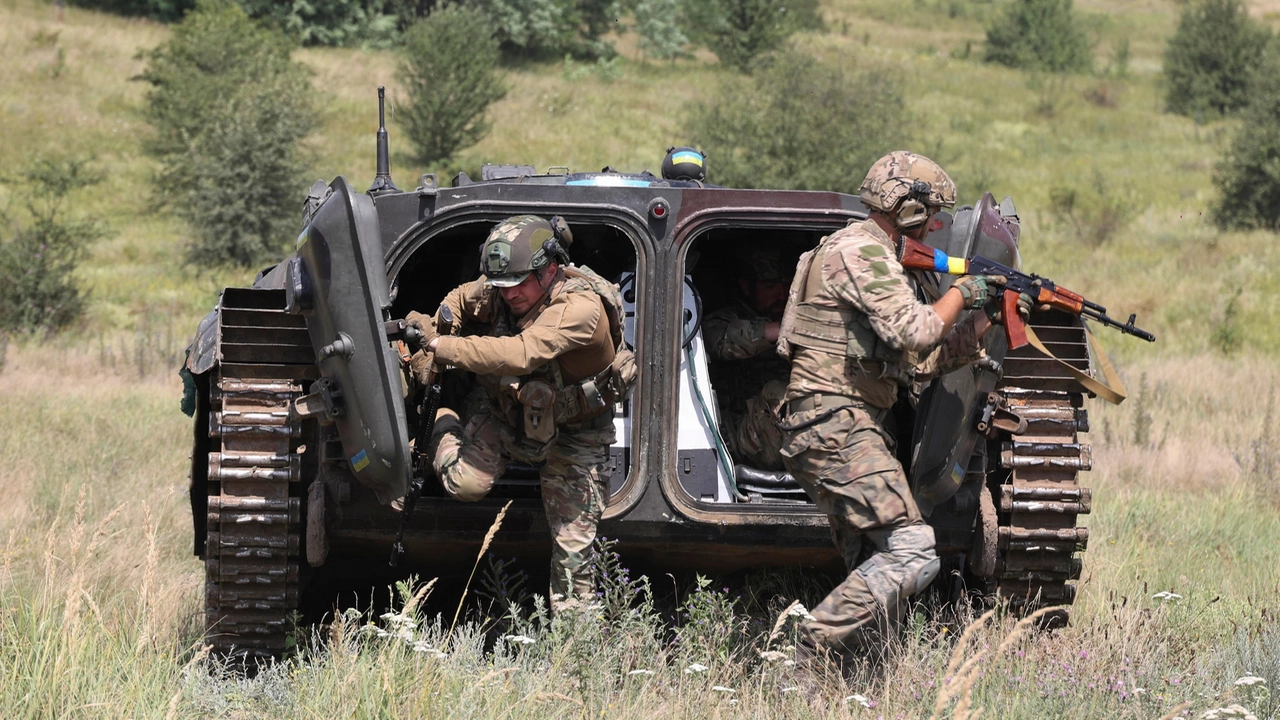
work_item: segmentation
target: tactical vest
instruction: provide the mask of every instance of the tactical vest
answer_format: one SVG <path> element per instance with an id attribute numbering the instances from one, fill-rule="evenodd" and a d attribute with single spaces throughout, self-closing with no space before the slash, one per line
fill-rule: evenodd
<path id="1" fill-rule="evenodd" d="M 832 236 L 826 236 L 817 247 L 801 255 L 789 292 L 788 302 L 781 323 L 777 348 L 780 355 L 790 361 L 796 346 L 861 362 L 869 361 L 880 363 L 880 375 L 907 381 L 911 374 L 903 350 L 892 347 L 875 332 L 866 314 L 849 307 L 831 308 L 814 305 L 809 302 L 823 293 L 821 266 Z"/>
<path id="2" fill-rule="evenodd" d="M 515 401 L 525 408 L 526 426 L 531 414 L 550 414 L 555 426 L 582 422 L 599 417 L 612 410 L 613 405 L 628 396 L 637 374 L 635 356 L 623 338 L 623 309 L 621 295 L 617 287 L 585 266 L 563 268 L 566 279 L 559 293 L 592 292 L 599 298 L 604 311 L 604 322 L 598 323 L 590 343 L 551 360 L 528 376 L 518 379 L 519 388 Z M 508 313 L 501 313 L 493 329 L 493 335 L 515 335 L 520 330 L 513 326 Z M 546 392 L 535 391 L 539 382 L 545 383 Z"/>

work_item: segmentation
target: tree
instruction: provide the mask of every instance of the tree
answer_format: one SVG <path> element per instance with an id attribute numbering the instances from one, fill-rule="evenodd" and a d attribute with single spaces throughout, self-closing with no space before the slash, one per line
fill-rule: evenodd
<path id="1" fill-rule="evenodd" d="M 235 3 L 204 0 L 174 29 L 171 39 L 146 55 L 149 64 L 139 78 L 151 85 L 144 114 L 155 130 L 143 148 L 160 164 L 154 183 L 158 201 L 186 220 L 196 237 L 187 250 L 188 260 L 198 265 L 231 263 L 250 266 L 278 253 L 297 230 L 297 203 L 306 186 L 302 176 L 307 163 L 300 142 L 315 126 L 315 102 L 307 68 L 289 58 L 293 46 L 280 32 L 260 27 Z"/>
<path id="2" fill-rule="evenodd" d="M 1247 105 L 1252 95 L 1255 70 L 1263 64 L 1271 36 L 1269 30 L 1249 17 L 1247 9 L 1241 0 L 1200 0 L 1184 7 L 1177 30 L 1166 48 L 1164 69 L 1167 85 L 1166 105 L 1171 112 L 1202 119 L 1238 112 Z"/>
<path id="3" fill-rule="evenodd" d="M 23 222 L 6 212 L 2 216 L 10 232 L 0 240 L 0 329 L 27 332 L 59 330 L 77 320 L 83 313 L 86 297 L 73 274 L 87 253 L 89 244 L 107 233 L 98 221 L 65 217 L 65 203 L 74 192 L 101 182 L 104 176 L 91 170 L 86 159 L 64 160 L 38 159 L 22 173 L 17 188 L 27 220 Z"/>
<path id="4" fill-rule="evenodd" d="M 164 22 L 174 22 L 181 19 L 195 4 L 195 0 L 71 0 L 72 5 L 128 16 L 140 16 Z"/>
<path id="5" fill-rule="evenodd" d="M 737 77 L 728 79 L 713 103 L 695 110 L 686 126 L 689 138 L 707 153 L 710 182 L 733 187 L 830 190 L 857 193 L 865 171 L 882 154 L 901 147 L 905 140 L 902 129 L 908 126 L 901 80 L 889 73 L 873 71 L 849 73 L 792 50 L 780 54 L 753 78 Z"/>
<path id="6" fill-rule="evenodd" d="M 492 33 L 489 16 L 471 7 L 448 6 L 436 10 L 410 28 L 406 35 L 403 59 L 399 69 L 400 79 L 409 96 L 400 121 L 410 139 L 416 146 L 419 161 L 428 164 L 447 161 L 459 150 L 480 140 L 490 130 L 486 115 L 489 105 L 506 95 L 506 88 L 498 73 L 499 43 Z"/>
<path id="7" fill-rule="evenodd" d="M 821 24 L 817 0 L 685 0 L 685 13 L 689 20 L 688 27 L 695 32 L 695 39 L 716 54 L 720 61 L 743 72 L 748 72 L 756 59 L 782 47 L 787 38 L 797 31 L 819 29 Z"/>
<path id="8" fill-rule="evenodd" d="M 683 15 L 680 0 L 634 0 L 632 11 L 635 19 L 639 48 L 648 57 L 662 60 L 678 58 L 688 54 L 685 47 L 690 41 L 681 28 L 685 21 Z"/>
<path id="9" fill-rule="evenodd" d="M 503 53 L 510 59 L 558 58 L 568 54 L 584 58 L 608 57 L 613 55 L 613 47 L 602 39 L 602 35 L 612 29 L 621 12 L 620 0 L 467 0 L 466 4 L 482 11 L 489 16 Z"/>
<path id="10" fill-rule="evenodd" d="M 1261 73 L 1251 102 L 1243 113 L 1243 122 L 1229 149 L 1215 169 L 1214 183 L 1221 194 L 1212 212 L 1216 224 L 1223 229 L 1267 229 L 1280 232 L 1280 62 L 1272 60 L 1265 67 L 1265 72 Z"/>
<path id="11" fill-rule="evenodd" d="M 1093 64 L 1090 44 L 1073 10 L 1072 0 L 1013 0 L 996 18 L 988 28 L 984 60 L 1015 68 L 1053 72 L 1077 72 L 1089 70 Z"/>

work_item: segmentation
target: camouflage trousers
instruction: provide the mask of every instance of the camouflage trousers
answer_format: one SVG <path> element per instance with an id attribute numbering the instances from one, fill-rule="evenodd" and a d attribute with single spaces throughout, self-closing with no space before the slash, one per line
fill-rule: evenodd
<path id="1" fill-rule="evenodd" d="M 838 410 L 816 409 L 788 415 L 781 422 L 784 440 L 781 453 L 788 471 L 797 479 L 818 509 L 827 515 L 835 545 L 845 561 L 848 576 L 810 613 L 814 618 L 803 625 L 801 643 L 807 647 L 803 655 L 825 650 L 837 655 L 873 651 L 882 635 L 898 625 L 905 600 L 931 583 L 939 568 L 932 528 L 924 524 L 902 468 L 890 448 L 880 424 L 883 412 L 851 405 Z"/>
<path id="2" fill-rule="evenodd" d="M 732 456 L 737 462 L 761 470 L 779 471 L 785 469 L 780 451 L 783 441 L 781 432 L 778 427 L 776 413 L 786 393 L 786 383 L 776 380 L 768 381 L 757 396 L 748 399 L 745 412 L 725 414 L 722 425 L 724 439 Z"/>
<path id="3" fill-rule="evenodd" d="M 603 469 L 615 436 L 612 415 L 571 426 L 561 426 L 547 443 L 537 443 L 518 437 L 514 427 L 502 419 L 496 410 L 487 404 L 463 423 L 452 410 L 442 409 L 437 417 L 432 441 L 434 446 L 433 467 L 449 495 L 464 502 L 475 502 L 486 496 L 510 460 L 533 464 L 545 462 L 540 471 L 541 494 L 553 541 L 550 588 L 554 609 L 593 593 L 589 567 L 596 530 L 609 496 Z"/>

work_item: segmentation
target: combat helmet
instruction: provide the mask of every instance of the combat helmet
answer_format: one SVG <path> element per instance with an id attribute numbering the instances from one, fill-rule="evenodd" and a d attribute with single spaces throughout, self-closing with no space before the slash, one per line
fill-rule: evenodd
<path id="1" fill-rule="evenodd" d="M 938 164 L 926 157 L 907 151 L 894 151 L 878 159 L 871 167 L 860 188 L 860 197 L 866 206 L 884 213 L 891 217 L 898 228 L 905 229 L 917 227 L 924 222 L 932 211 L 942 207 L 953 207 L 956 201 L 955 185 L 947 174 Z"/>
<path id="2" fill-rule="evenodd" d="M 762 283 L 788 282 L 790 278 L 784 271 L 784 263 L 781 251 L 777 248 L 758 246 L 749 246 L 742 249 L 736 258 L 737 274 L 744 279 Z"/>
<path id="3" fill-rule="evenodd" d="M 706 180 L 706 155 L 691 146 L 669 147 L 662 164 L 662 178 L 669 180 L 688 180 L 701 182 Z"/>
<path id="4" fill-rule="evenodd" d="M 481 249 L 480 271 L 486 278 L 486 285 L 493 287 L 511 287 L 519 284 L 533 271 L 546 266 L 554 260 L 562 264 L 568 264 L 567 248 L 572 242 L 572 234 L 563 218 L 555 215 L 549 220 L 533 215 L 518 215 L 503 221 L 493 228 Z"/>

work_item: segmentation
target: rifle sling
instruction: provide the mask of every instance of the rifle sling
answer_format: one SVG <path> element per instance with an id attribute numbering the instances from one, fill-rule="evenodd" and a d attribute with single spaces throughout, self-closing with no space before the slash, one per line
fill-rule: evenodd
<path id="1" fill-rule="evenodd" d="M 1104 383 L 1056 357 L 1038 337 L 1030 325 L 1025 326 L 1027 339 L 1037 350 L 1056 362 L 1074 379 L 1091 392 L 1112 404 L 1119 405 L 1127 396 L 1127 390 L 1100 344 L 1082 321 L 1085 332 L 1089 352 L 1097 362 L 1102 372 Z"/>

